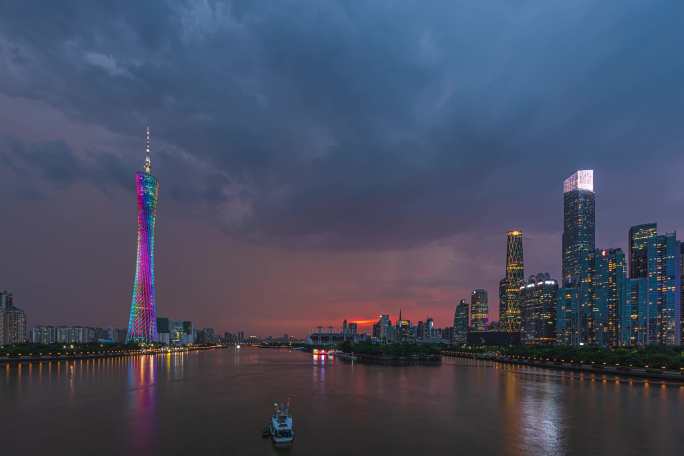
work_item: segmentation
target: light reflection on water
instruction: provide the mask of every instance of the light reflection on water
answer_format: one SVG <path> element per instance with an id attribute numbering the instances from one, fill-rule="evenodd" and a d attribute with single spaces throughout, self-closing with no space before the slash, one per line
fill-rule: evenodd
<path id="1" fill-rule="evenodd" d="M 0 422 L 13 438 L 4 454 L 33 454 L 52 445 L 59 449 L 62 436 L 77 431 L 82 437 L 71 445 L 71 453 L 138 454 L 172 454 L 183 447 L 213 455 L 219 449 L 232 449 L 241 454 L 268 454 L 272 448 L 258 437 L 273 401 L 293 397 L 298 440 L 293 454 L 353 454 L 360 445 L 369 452 L 392 452 L 396 454 L 458 451 L 463 454 L 609 454 L 667 454 L 684 447 L 682 432 L 672 432 L 672 424 L 683 422 L 684 388 L 595 375 L 554 371 L 465 360 L 445 360 L 441 367 L 390 367 L 336 362 L 335 357 L 280 350 L 260 350 L 246 347 L 209 352 L 177 352 L 141 356 L 0 366 Z M 27 432 L 38 424 L 48 430 L 40 441 Z M 339 438 L 340 432 L 354 439 Z"/>

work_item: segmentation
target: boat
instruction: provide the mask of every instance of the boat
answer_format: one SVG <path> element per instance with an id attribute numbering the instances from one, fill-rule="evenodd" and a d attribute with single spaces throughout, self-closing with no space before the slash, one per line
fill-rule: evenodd
<path id="1" fill-rule="evenodd" d="M 274 411 L 271 419 L 270 430 L 270 434 L 273 444 L 279 447 L 290 446 L 293 442 L 294 438 L 293 419 L 289 412 L 289 401 L 286 403 L 274 403 Z"/>

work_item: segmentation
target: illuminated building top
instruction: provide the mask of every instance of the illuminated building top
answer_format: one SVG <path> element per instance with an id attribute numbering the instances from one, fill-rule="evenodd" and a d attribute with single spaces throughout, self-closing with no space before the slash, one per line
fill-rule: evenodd
<path id="1" fill-rule="evenodd" d="M 564 193 L 570 192 L 574 190 L 587 190 L 592 192 L 594 191 L 593 178 L 593 170 L 579 170 L 574 173 L 564 180 L 563 187 Z"/>

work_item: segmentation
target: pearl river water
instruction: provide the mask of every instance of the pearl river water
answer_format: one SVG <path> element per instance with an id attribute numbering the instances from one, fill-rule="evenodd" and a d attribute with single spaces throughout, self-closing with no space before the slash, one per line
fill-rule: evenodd
<path id="1" fill-rule="evenodd" d="M 213 350 L 103 359 L 0 365 L 0 455 L 174 455 L 178 454 L 225 455 L 349 455 L 372 454 L 413 455 L 676 455 L 684 451 L 684 387 L 464 359 L 444 358 L 440 367 L 410 366 L 402 367 L 349 364 L 338 359 L 295 351 L 244 347 Z M 290 449 L 276 449 L 261 433 L 270 416 L 273 403 L 290 397 L 297 438 Z"/>

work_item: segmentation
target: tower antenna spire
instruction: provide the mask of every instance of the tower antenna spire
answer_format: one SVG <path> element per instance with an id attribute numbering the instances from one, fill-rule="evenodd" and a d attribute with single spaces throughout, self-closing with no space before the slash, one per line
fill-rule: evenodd
<path id="1" fill-rule="evenodd" d="M 150 134 L 150 130 L 149 125 L 146 129 L 145 150 L 145 162 L 144 167 L 145 173 L 149 174 L 151 171 L 151 149 Z"/>

